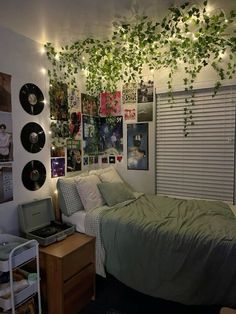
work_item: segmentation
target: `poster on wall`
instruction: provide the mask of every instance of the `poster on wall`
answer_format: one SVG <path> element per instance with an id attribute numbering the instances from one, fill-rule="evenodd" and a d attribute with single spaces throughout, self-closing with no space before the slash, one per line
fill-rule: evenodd
<path id="1" fill-rule="evenodd" d="M 64 120 L 68 120 L 68 94 L 67 85 L 61 82 L 58 82 L 51 86 L 49 90 L 50 100 L 50 116 L 52 120 L 60 120 L 58 121 Z"/>
<path id="2" fill-rule="evenodd" d="M 11 92 L 11 76 L 7 74 L 0 72 L 0 203 L 8 202 L 13 200 L 13 191 L 12 168 L 13 155 L 12 126 L 12 115 Z"/>
<path id="3" fill-rule="evenodd" d="M 83 126 L 83 151 L 84 155 L 97 155 L 97 154 L 99 150 L 99 140 L 100 142 L 98 129 L 99 127 L 99 117 L 84 115 L 82 116 Z"/>
<path id="4" fill-rule="evenodd" d="M 76 140 L 81 139 L 81 112 L 76 111 L 72 110 L 70 113 L 69 130 L 69 135 L 71 138 Z"/>
<path id="5" fill-rule="evenodd" d="M 122 93 L 122 101 L 123 105 L 125 104 L 132 103 L 136 103 L 137 101 L 137 84 L 135 83 L 127 83 L 123 86 Z"/>
<path id="6" fill-rule="evenodd" d="M 115 155 L 123 153 L 123 117 L 121 116 L 114 117 L 110 116 L 112 117 L 101 117 L 99 121 L 99 133 L 100 141 L 99 152 L 105 154 L 113 154 Z"/>
<path id="7" fill-rule="evenodd" d="M 82 167 L 81 147 L 81 141 L 75 140 L 70 140 L 67 140 L 67 172 L 69 172 L 80 171 Z"/>
<path id="8" fill-rule="evenodd" d="M 130 170 L 148 170 L 149 165 L 148 164 L 148 123 L 137 123 L 133 124 L 127 124 L 127 169 Z"/>
<path id="9" fill-rule="evenodd" d="M 98 107 L 99 109 L 98 101 L 97 97 L 92 96 L 82 93 L 81 94 L 82 112 L 84 114 L 94 116 L 98 116 Z"/>
<path id="10" fill-rule="evenodd" d="M 7 74 L 0 72 L 0 111 L 7 112 L 12 112 L 11 97 L 11 76 Z"/>
<path id="11" fill-rule="evenodd" d="M 118 91 L 111 93 L 112 92 L 107 92 L 101 93 L 100 98 L 100 115 L 101 117 L 112 116 L 117 116 L 121 115 L 121 92 L 119 91 Z"/>
<path id="12" fill-rule="evenodd" d="M 54 178 L 62 176 L 65 176 L 65 158 L 64 158 L 58 157 L 60 158 L 51 158 L 51 177 Z"/>
<path id="13" fill-rule="evenodd" d="M 12 170 L 12 165 L 11 163 L 8 163 L 0 165 L 0 203 L 8 202 L 13 200 L 13 189 Z"/>

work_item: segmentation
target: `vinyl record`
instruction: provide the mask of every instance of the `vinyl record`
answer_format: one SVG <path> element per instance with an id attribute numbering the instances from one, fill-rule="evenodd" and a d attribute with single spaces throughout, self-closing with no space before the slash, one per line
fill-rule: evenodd
<path id="1" fill-rule="evenodd" d="M 30 122 L 23 127 L 21 133 L 21 141 L 23 146 L 28 152 L 35 153 L 41 151 L 45 144 L 45 135 L 44 131 L 40 125 L 36 123 L 32 122 Z"/>
<path id="2" fill-rule="evenodd" d="M 41 188 L 44 183 L 46 179 L 46 169 L 42 162 L 38 161 L 39 160 L 32 160 L 26 164 L 22 172 L 22 180 L 23 184 L 28 190 L 35 191 Z"/>
<path id="3" fill-rule="evenodd" d="M 44 107 L 44 97 L 42 91 L 35 85 L 31 83 L 26 83 L 28 84 L 23 85 L 20 91 L 19 98 L 20 98 L 20 102 L 24 110 L 28 113 L 32 115 L 36 115 L 42 112 L 42 111 Z"/>

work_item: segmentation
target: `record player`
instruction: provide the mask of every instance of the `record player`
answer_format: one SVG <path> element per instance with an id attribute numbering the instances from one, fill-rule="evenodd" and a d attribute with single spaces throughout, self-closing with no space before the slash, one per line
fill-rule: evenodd
<path id="1" fill-rule="evenodd" d="M 23 237 L 30 239 L 36 239 L 40 245 L 45 246 L 64 239 L 69 235 L 75 233 L 75 226 L 71 224 L 67 223 L 62 223 L 55 220 L 55 216 L 53 208 L 51 196 L 46 198 L 35 200 L 36 201 L 21 204 L 18 206 L 18 210 L 20 225 L 20 229 Z"/>

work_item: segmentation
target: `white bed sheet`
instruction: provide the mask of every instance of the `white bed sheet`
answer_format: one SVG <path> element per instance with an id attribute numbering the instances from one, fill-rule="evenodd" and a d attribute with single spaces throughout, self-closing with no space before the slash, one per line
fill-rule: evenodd
<path id="1" fill-rule="evenodd" d="M 82 210 L 81 210 L 74 213 L 70 216 L 65 216 L 67 215 L 62 214 L 62 221 L 66 223 L 70 223 L 74 225 L 75 225 L 77 233 L 78 232 L 85 233 L 85 223 L 86 211 Z"/>

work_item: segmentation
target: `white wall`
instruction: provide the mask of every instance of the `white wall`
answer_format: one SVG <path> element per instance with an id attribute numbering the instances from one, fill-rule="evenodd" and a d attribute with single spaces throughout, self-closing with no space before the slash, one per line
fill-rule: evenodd
<path id="1" fill-rule="evenodd" d="M 6 73 L 12 76 L 11 86 L 12 106 L 13 140 L 13 155 L 14 159 L 13 164 L 13 201 L 7 202 L 0 204 L 0 229 L 8 233 L 18 233 L 18 218 L 17 207 L 19 203 L 29 202 L 34 199 L 43 197 L 50 194 L 50 153 L 48 140 L 46 140 L 45 146 L 39 153 L 33 154 L 26 151 L 21 144 L 20 135 L 22 127 L 29 122 L 36 122 L 41 125 L 47 134 L 49 130 L 49 112 L 48 105 L 45 105 L 43 111 L 38 115 L 31 115 L 24 111 L 19 101 L 19 92 L 22 86 L 26 83 L 34 83 L 40 88 L 44 95 L 45 100 L 48 98 L 47 89 L 47 80 L 46 76 L 42 74 L 41 70 L 45 65 L 45 59 L 40 53 L 40 48 L 39 44 L 29 39 L 19 35 L 7 29 L 0 27 L 0 72 Z M 47 172 L 47 179 L 43 186 L 38 191 L 30 191 L 23 186 L 21 179 L 22 170 L 26 163 L 35 159 L 39 160 L 45 164 Z"/>

